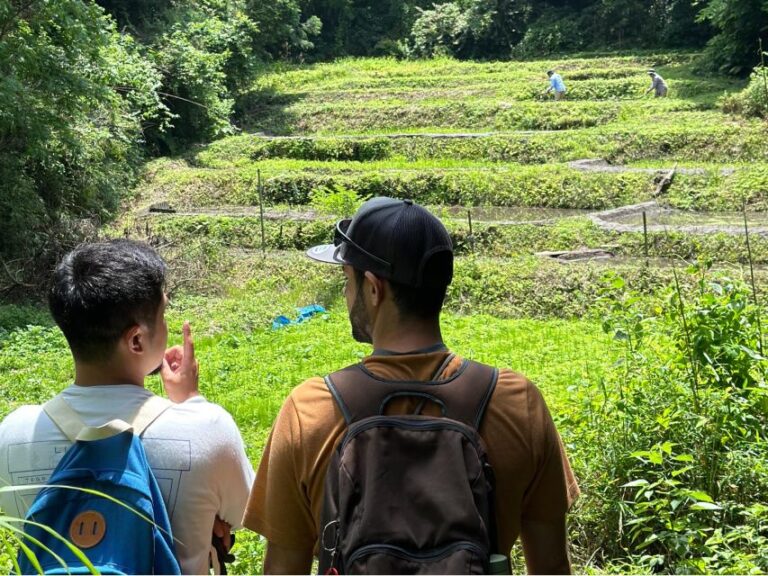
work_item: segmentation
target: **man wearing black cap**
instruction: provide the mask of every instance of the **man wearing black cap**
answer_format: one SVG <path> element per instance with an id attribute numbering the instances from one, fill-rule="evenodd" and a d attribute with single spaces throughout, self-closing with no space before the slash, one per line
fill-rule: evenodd
<path id="1" fill-rule="evenodd" d="M 410 200 L 375 198 L 366 202 L 352 219 L 341 220 L 336 225 L 333 244 L 312 248 L 307 255 L 318 261 L 342 265 L 346 280 L 344 291 L 354 339 L 374 345 L 372 354 L 361 361 L 365 371 L 378 380 L 424 382 L 449 379 L 465 362 L 445 347 L 440 328 L 440 311 L 453 274 L 453 248 L 448 232 L 437 218 Z M 523 376 L 508 370 L 500 370 L 479 429 L 496 477 L 495 512 L 498 552 L 508 553 L 520 535 L 529 573 L 565 573 L 569 571 L 565 518 L 568 509 L 579 492 L 552 418 L 538 389 Z M 277 417 L 261 461 L 243 523 L 269 540 L 264 573 L 309 573 L 313 555 L 318 553 L 325 476 L 335 446 L 346 431 L 345 419 L 324 378 L 311 378 L 293 390 Z M 415 399 L 402 397 L 389 402 L 387 414 L 412 413 Z M 435 405 L 419 413 L 438 416 L 440 412 Z"/>

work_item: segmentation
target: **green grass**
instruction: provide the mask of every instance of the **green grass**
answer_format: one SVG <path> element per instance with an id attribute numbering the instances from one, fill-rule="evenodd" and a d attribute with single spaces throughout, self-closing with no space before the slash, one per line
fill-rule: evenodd
<path id="1" fill-rule="evenodd" d="M 288 105 L 257 105 L 250 113 L 255 117 L 248 129 L 276 135 L 289 135 L 307 133 L 326 134 L 349 133 L 385 133 L 416 129 L 431 130 L 435 127 L 473 131 L 548 130 L 559 130 L 608 125 L 630 117 L 651 119 L 655 114 L 692 111 L 704 109 L 708 106 L 682 100 L 668 100 L 661 104 L 639 101 L 622 102 L 565 100 L 560 102 L 542 102 L 494 100 L 463 100 L 459 98 L 415 101 L 394 98 L 356 102 L 304 102 Z"/>
<path id="2" fill-rule="evenodd" d="M 159 167 L 153 178 L 141 190 L 142 202 L 166 201 L 178 209 L 228 205 L 258 206 L 258 171 L 261 171 L 264 199 L 267 205 L 286 203 L 294 205 L 308 204 L 312 190 L 326 186 L 345 186 L 365 198 L 382 195 L 414 199 L 422 204 L 472 206 L 519 206 L 561 208 L 604 209 L 647 200 L 654 188 L 653 174 L 641 173 L 609 174 L 581 172 L 563 165 L 529 166 L 510 164 L 463 164 L 458 161 L 423 160 L 413 164 L 403 161 L 391 163 L 389 169 L 383 160 L 370 163 L 284 160 L 267 160 L 240 167 L 216 169 L 187 167 L 178 163 Z"/>
<path id="3" fill-rule="evenodd" d="M 165 200 L 178 209 L 233 205 L 258 206 L 258 172 L 261 172 L 264 199 L 267 205 L 286 203 L 297 205 L 307 204 L 312 191 L 317 188 L 341 185 L 354 191 L 364 198 L 380 195 L 410 198 L 424 204 L 470 206 L 518 206 L 560 208 L 605 209 L 649 200 L 656 187 L 654 173 L 633 172 L 617 173 L 586 172 L 574 169 L 565 164 L 529 165 L 509 163 L 438 158 L 409 161 L 401 157 L 367 162 L 304 160 L 273 158 L 255 161 L 241 159 L 228 166 L 206 157 L 194 167 L 183 161 L 156 161 L 150 166 L 151 176 L 139 191 L 142 204 Z M 721 166 L 706 164 L 704 174 L 677 174 L 669 193 L 669 201 L 673 206 L 690 210 L 733 210 L 746 205 L 752 211 L 768 211 L 768 162 L 739 166 L 733 174 L 720 174 Z M 655 161 L 656 167 L 668 169 L 674 164 Z M 206 167 L 206 163 L 219 164 L 216 168 Z"/>
<path id="4" fill-rule="evenodd" d="M 211 401 L 219 403 L 233 415 L 243 435 L 249 456 L 256 467 L 272 422 L 284 399 L 292 388 L 308 377 L 322 375 L 359 359 L 371 349 L 352 340 L 345 310 L 337 298 L 327 317 L 313 319 L 305 324 L 273 331 L 266 320 L 273 314 L 290 313 L 295 303 L 283 298 L 269 298 L 270 288 L 268 282 L 219 300 L 191 298 L 172 303 L 168 313 L 171 344 L 178 343 L 181 324 L 186 318 L 192 321 L 200 370 L 201 391 Z M 617 353 L 613 344 L 593 322 L 572 321 L 501 320 L 491 316 L 466 317 L 448 314 L 444 322 L 445 341 L 462 355 L 522 371 L 537 382 L 547 399 L 556 418 L 569 407 L 569 388 L 584 386 L 608 370 Z M 72 378 L 72 362 L 63 337 L 41 312 L 38 316 L 39 325 L 14 328 L 0 343 L 0 367 L 3 373 L 3 394 L 0 398 L 0 417 L 21 404 L 43 402 L 69 384 Z M 237 558 L 233 573 L 258 573 L 261 569 L 263 546 L 256 535 L 245 532 L 238 535 Z M 147 381 L 150 388 L 158 392 L 161 386 L 155 377 Z"/>
<path id="5" fill-rule="evenodd" d="M 526 94 L 524 87 L 535 86 L 540 93 L 547 85 L 546 69 L 553 68 L 561 72 L 569 86 L 577 87 L 583 83 L 603 81 L 607 87 L 629 81 L 641 86 L 648 84 L 646 71 L 649 66 L 656 66 L 660 73 L 673 83 L 680 82 L 696 83 L 702 80 L 692 72 L 690 65 L 691 54 L 673 54 L 657 55 L 649 54 L 645 56 L 594 57 L 522 62 L 468 62 L 437 58 L 432 60 L 404 61 L 383 58 L 373 59 L 344 59 L 334 63 L 309 66 L 287 66 L 283 64 L 260 76 L 253 88 L 254 92 L 282 94 L 318 94 L 326 92 L 371 92 L 375 94 L 388 90 L 438 89 L 489 87 Z M 703 82 L 709 91 L 731 87 L 740 83 L 722 80 L 717 82 Z"/>
<path id="6" fill-rule="evenodd" d="M 421 130 L 403 130 L 409 137 L 387 139 L 370 135 L 349 133 L 337 136 L 306 135 L 288 140 L 266 140 L 257 135 L 245 135 L 229 137 L 212 144 L 197 155 L 203 165 L 215 167 L 244 160 L 278 157 L 312 160 L 360 159 L 349 155 L 350 142 L 363 146 L 377 146 L 376 157 L 363 159 L 406 159 L 410 161 L 432 158 L 493 162 L 508 161 L 534 164 L 546 162 L 563 162 L 582 158 L 603 157 L 622 162 L 642 160 L 663 160 L 729 163 L 768 159 L 768 146 L 764 137 L 765 124 L 759 121 L 739 121 L 713 111 L 679 114 L 667 122 L 663 117 L 634 119 L 630 117 L 615 125 L 551 133 L 502 132 L 483 137 L 488 131 L 476 128 L 467 130 L 444 130 L 438 126 L 428 126 Z M 427 135 L 442 132 L 448 133 L 465 132 L 479 136 L 471 138 L 435 138 Z"/>

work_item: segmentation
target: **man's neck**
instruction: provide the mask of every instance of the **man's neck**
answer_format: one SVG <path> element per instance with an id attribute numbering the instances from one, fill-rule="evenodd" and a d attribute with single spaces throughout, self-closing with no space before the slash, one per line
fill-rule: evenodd
<path id="1" fill-rule="evenodd" d="M 75 361 L 75 385 L 84 387 L 110 385 L 130 384 L 144 387 L 144 377 L 140 378 L 118 366 L 114 366 L 107 364 L 89 364 Z"/>
<path id="2" fill-rule="evenodd" d="M 443 343 L 439 320 L 433 321 L 416 321 L 393 323 L 373 331 L 372 342 L 375 350 L 385 350 L 397 353 L 402 353 L 431 348 Z"/>

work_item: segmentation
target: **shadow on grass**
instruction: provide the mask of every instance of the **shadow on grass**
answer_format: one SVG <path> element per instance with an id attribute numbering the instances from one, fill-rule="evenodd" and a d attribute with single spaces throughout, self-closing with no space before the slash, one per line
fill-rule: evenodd
<path id="1" fill-rule="evenodd" d="M 287 109 L 291 105 L 302 100 L 306 97 L 306 93 L 285 94 L 271 87 L 252 90 L 240 96 L 235 105 L 235 116 L 241 129 L 250 132 L 261 132 L 267 135 L 293 135 L 298 128 L 299 118 Z"/>

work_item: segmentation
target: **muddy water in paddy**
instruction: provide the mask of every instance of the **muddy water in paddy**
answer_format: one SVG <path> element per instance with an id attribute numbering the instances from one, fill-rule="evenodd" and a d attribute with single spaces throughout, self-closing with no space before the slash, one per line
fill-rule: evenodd
<path id="1" fill-rule="evenodd" d="M 587 210 L 527 207 L 463 207 L 459 206 L 447 207 L 430 206 L 429 209 L 435 214 L 442 218 L 467 219 L 469 211 L 473 222 L 534 222 L 581 216 L 594 212 Z"/>
<path id="2" fill-rule="evenodd" d="M 744 227 L 744 214 L 740 212 L 695 212 L 671 209 L 647 210 L 646 215 L 648 225 L 677 226 L 721 226 Z M 750 228 L 768 226 L 768 212 L 746 212 L 747 223 Z M 637 226 L 643 226 L 643 216 L 641 211 L 610 219 L 616 223 Z"/>

